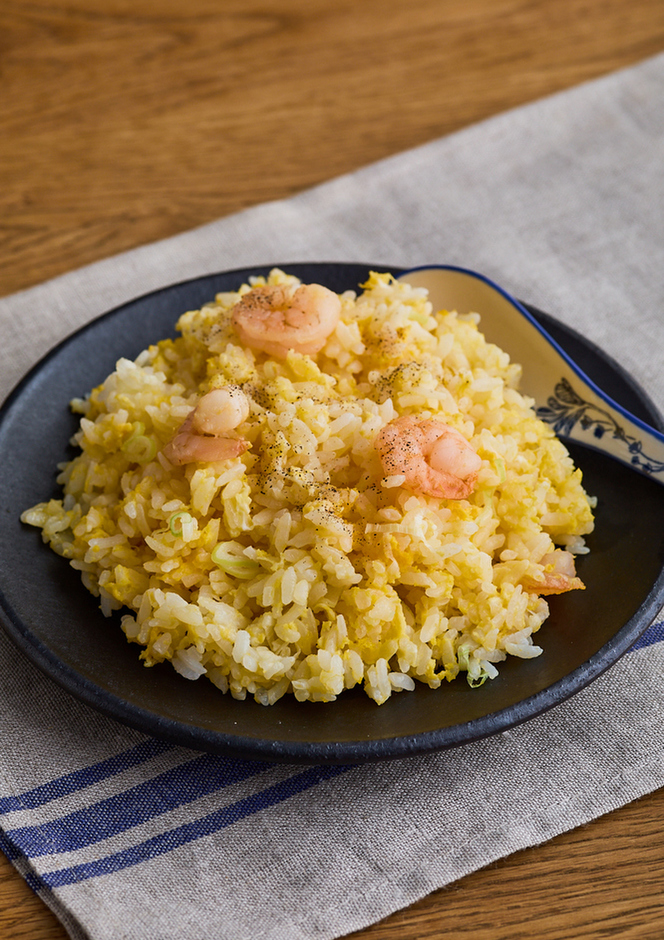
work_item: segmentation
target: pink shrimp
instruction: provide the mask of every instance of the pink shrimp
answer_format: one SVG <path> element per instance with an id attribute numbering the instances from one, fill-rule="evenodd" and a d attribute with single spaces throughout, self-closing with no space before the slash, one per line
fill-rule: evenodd
<path id="1" fill-rule="evenodd" d="M 172 464 L 180 465 L 197 461 L 204 462 L 223 461 L 239 456 L 249 448 L 250 444 L 245 440 L 226 437 L 227 432 L 243 424 L 249 414 L 249 404 L 245 395 L 238 386 L 230 385 L 214 389 L 202 396 L 195 408 L 189 414 L 173 438 L 163 449 L 163 453 Z"/>
<path id="2" fill-rule="evenodd" d="M 574 556 L 570 552 L 560 549 L 556 549 L 542 557 L 540 563 L 545 567 L 542 580 L 531 578 L 526 579 L 523 584 L 526 591 L 542 595 L 558 594 L 578 589 L 585 590 L 585 585 L 576 575 Z"/>
<path id="3" fill-rule="evenodd" d="M 455 429 L 435 419 L 418 419 L 412 416 L 402 416 L 387 424 L 377 436 L 374 445 L 380 456 L 383 468 L 387 475 L 401 475 L 405 476 L 404 487 L 418 493 L 444 499 L 465 499 L 473 492 L 481 459 L 466 439 Z"/>
<path id="4" fill-rule="evenodd" d="M 314 355 L 322 349 L 329 336 L 334 330 L 340 318 L 341 302 L 337 294 L 318 284 L 302 285 L 267 285 L 257 287 L 243 295 L 232 310 L 232 322 L 235 330 L 242 343 L 251 348 L 279 358 L 286 358 L 290 349 L 303 354 Z"/>

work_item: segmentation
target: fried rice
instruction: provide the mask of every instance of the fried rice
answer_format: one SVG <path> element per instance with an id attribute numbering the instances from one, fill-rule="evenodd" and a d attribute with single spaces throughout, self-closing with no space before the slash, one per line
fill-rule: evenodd
<path id="1" fill-rule="evenodd" d="M 555 548 L 577 555 L 587 551 L 583 537 L 593 530 L 593 505 L 566 448 L 518 389 L 520 367 L 482 336 L 480 315 L 433 310 L 425 292 L 375 272 L 361 290 L 341 293 L 341 317 L 320 352 L 275 358 L 241 344 L 231 318 L 236 302 L 258 284 L 293 285 L 297 279 L 277 269 L 180 317 L 177 338 L 160 340 L 133 360 L 119 359 L 115 371 L 86 397 L 71 403 L 81 420 L 74 441 L 81 453 L 58 470 L 63 496 L 27 509 L 20 518 L 41 529 L 43 540 L 74 567 L 107 616 L 118 609 L 126 639 L 140 645 L 147 667 L 167 660 L 186 679 L 205 677 L 237 700 L 250 695 L 267 706 L 289 692 L 299 700 L 328 702 L 358 684 L 378 704 L 420 682 L 435 688 L 463 673 L 472 687 L 494 678 L 507 655 L 530 659 L 543 653 L 533 639 L 550 612 L 542 589 Z M 460 433 L 482 460 L 473 491 L 467 498 L 445 500 L 408 489 L 401 474 L 386 473 L 374 443 L 388 423 L 407 415 L 440 420 Z M 241 455 L 220 461 L 174 464 L 163 452 L 204 393 L 230 385 L 241 387 L 249 403 L 249 416 L 232 434 L 250 445 Z"/>

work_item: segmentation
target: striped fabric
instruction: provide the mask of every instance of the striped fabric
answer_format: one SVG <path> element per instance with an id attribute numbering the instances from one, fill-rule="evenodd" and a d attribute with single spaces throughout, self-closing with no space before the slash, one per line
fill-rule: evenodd
<path id="1" fill-rule="evenodd" d="M 48 866 L 40 875 L 26 868 L 28 883 L 37 891 L 75 884 L 137 865 L 216 832 L 292 798 L 349 770 L 350 766 L 320 766 L 291 768 L 280 774 L 279 767 L 266 762 L 235 760 L 208 754 L 194 755 L 155 739 L 147 739 L 125 751 L 74 772 L 44 782 L 17 795 L 0 795 L 0 847 L 12 862 L 29 863 L 48 856 Z M 231 785 L 241 784 L 241 795 L 210 812 L 197 812 L 193 806 L 186 822 L 171 826 L 172 811 L 195 804 L 210 795 L 221 796 Z M 127 771 L 138 768 L 145 773 L 138 784 L 130 779 L 112 795 L 100 798 L 100 785 L 112 778 L 126 779 Z M 632 650 L 641 649 L 664 640 L 664 620 L 651 625 Z M 144 839 L 145 823 L 162 819 L 159 833 Z M 154 760 L 161 757 L 173 765 L 162 771 L 163 762 Z M 103 842 L 104 852 L 87 851 Z"/>
<path id="2" fill-rule="evenodd" d="M 660 617 L 633 650 L 587 688 L 556 708 L 510 731 L 450 751 L 355 767 L 297 766 L 231 760 L 170 746 L 117 724 L 75 700 L 38 672 L 0 633 L 0 847 L 77 940 L 329 940 L 357 930 L 496 859 L 580 825 L 664 785 L 664 620 Z M 266 204 L 166 241 L 112 258 L 0 302 L 0 396 L 4 397 L 38 357 L 72 330 L 118 304 L 178 280 L 254 264 L 352 260 L 405 267 L 440 262 L 475 268 L 578 329 L 624 365 L 663 408 L 664 216 L 659 199 L 664 153 L 664 56 L 510 113 L 277 203 Z"/>
<path id="3" fill-rule="evenodd" d="M 275 783 L 269 773 L 271 764 L 222 758 L 211 755 L 198 755 L 108 797 L 89 802 L 89 791 L 92 784 L 149 762 L 153 756 L 178 750 L 151 739 L 112 758 L 64 777 L 48 781 L 28 792 L 0 800 L 3 827 L 1 847 L 10 860 L 32 861 L 45 856 L 49 856 L 49 869 L 39 874 L 26 874 L 27 881 L 36 890 L 57 888 L 110 874 L 139 864 L 228 827 L 240 820 L 265 810 L 347 770 L 344 766 L 324 766 L 299 769 Z M 241 796 L 211 812 L 193 813 L 186 823 L 169 827 L 171 811 L 197 802 L 212 794 L 219 797 L 231 784 L 246 783 Z M 144 839 L 142 824 L 163 818 L 165 825 L 160 833 Z M 48 806 L 47 821 L 39 821 L 39 810 Z M 104 854 L 86 851 L 104 842 Z M 31 810 L 29 824 L 24 823 L 25 810 Z"/>
<path id="4" fill-rule="evenodd" d="M 603 679 L 559 709 L 557 722 L 544 716 L 488 742 L 480 742 L 448 753 L 371 766 L 293 766 L 238 760 L 188 751 L 117 727 L 77 704 L 74 719 L 104 727 L 107 738 L 134 743 L 71 771 L 56 773 L 81 758 L 61 751 L 47 761 L 51 772 L 31 773 L 39 782 L 17 791 L 5 785 L 0 793 L 0 847 L 38 894 L 55 910 L 74 937 L 114 937 L 123 916 L 135 916 L 123 892 L 146 897 L 148 924 L 131 930 L 131 937 L 270 937 L 335 937 L 366 923 L 477 866 L 471 860 L 450 853 L 449 819 L 472 819 L 471 834 L 493 858 L 522 846 L 506 826 L 497 845 L 485 841 L 490 830 L 496 837 L 494 807 L 462 806 L 459 778 L 469 786 L 486 765 L 483 755 L 511 767 L 503 785 L 516 787 L 524 751 L 561 755 L 560 729 L 591 719 L 600 727 L 593 690 L 606 686 L 599 694 L 602 710 L 625 707 L 616 691 L 623 685 L 631 690 L 623 737 L 616 733 L 617 763 L 625 760 L 624 745 L 632 731 L 634 678 L 646 662 L 657 671 L 664 660 L 664 621 L 657 621 L 612 672 L 613 682 Z M 254 908 L 255 892 L 261 885 L 289 911 L 303 904 L 312 921 L 287 935 L 271 904 L 261 910 L 260 933 Z M 587 778 L 576 796 L 589 818 L 597 811 L 586 806 L 589 789 L 606 780 L 607 756 L 601 733 L 595 746 L 603 759 L 587 765 Z M 570 823 L 564 814 L 537 821 L 538 839 L 527 833 L 525 845 L 562 831 Z M 418 872 L 417 857 L 438 839 L 441 871 Z M 200 934 L 183 934 L 192 903 L 208 912 Z M 318 922 L 331 897 L 355 900 L 352 912 L 335 910 Z M 559 782 L 574 824 L 579 823 L 580 806 L 570 799 L 569 782 Z M 169 910 L 169 925 L 153 932 L 160 919 L 152 905 Z M 3 640 L 0 655 L 5 660 L 19 657 Z M 192 868 L 206 877 L 192 884 L 188 876 Z M 34 674 L 29 681 L 45 688 L 50 682 Z M 252 890 L 233 899 L 239 882 Z M 495 789 L 492 802 L 507 798 L 501 789 Z M 368 909 L 362 905 L 368 894 L 377 893 Z M 19 671 L 33 672 L 28 663 L 18 662 Z M 431 794 L 437 791 L 446 797 L 432 803 Z M 49 693 L 65 700 L 66 694 L 51 688 Z M 631 752 L 629 761 L 638 766 L 640 758 Z M 592 759 L 593 743 L 583 740 Z M 565 743 L 578 745 L 573 732 Z M 556 795 L 548 782 L 547 800 Z M 342 896 L 339 871 L 345 878 Z M 625 671 L 624 683 L 614 680 Z M 211 898 L 220 902 L 208 910 Z M 524 811 L 517 800 L 517 816 Z"/>

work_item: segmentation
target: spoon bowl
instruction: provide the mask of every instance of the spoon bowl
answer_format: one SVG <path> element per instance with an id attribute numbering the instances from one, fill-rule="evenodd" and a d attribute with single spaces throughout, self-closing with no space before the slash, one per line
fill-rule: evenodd
<path id="1" fill-rule="evenodd" d="M 521 392 L 533 400 L 538 417 L 552 426 L 558 436 L 593 448 L 664 484 L 664 435 L 626 410 L 598 387 L 535 319 L 523 305 L 490 279 L 470 270 L 453 266 L 435 265 L 415 268 L 402 273 L 398 278 L 416 287 L 426 288 L 435 310 L 445 309 L 463 314 L 473 312 L 481 315 L 480 329 L 488 341 L 497 345 L 522 366 Z"/>

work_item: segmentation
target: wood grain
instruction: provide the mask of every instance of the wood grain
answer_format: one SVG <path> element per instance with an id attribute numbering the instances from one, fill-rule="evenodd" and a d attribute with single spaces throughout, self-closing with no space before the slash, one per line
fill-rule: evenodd
<path id="1" fill-rule="evenodd" d="M 408 0 L 187 0 L 3 0 L 0 19 L 0 295 L 12 292 L 117 252 L 183 231 L 265 200 L 279 198 L 505 110 L 631 64 L 664 50 L 664 3 L 659 0 Z M 473 940 L 574 940 L 613 937 L 653 940 L 664 936 L 664 791 L 645 798 L 580 829 L 503 860 L 354 935 L 363 940 L 473 936 Z M 63 940 L 65 931 L 4 858 L 0 858 L 0 938 Z"/>
<path id="2" fill-rule="evenodd" d="M 0 128 L 0 294 L 5 294 L 114 253 L 173 234 L 265 200 L 282 197 L 385 156 L 445 134 L 497 112 L 629 64 L 664 48 L 664 10 L 661 0 L 554 0 L 542 3 L 507 0 L 365 0 L 361 4 L 331 0 L 192 0 L 188 3 L 150 0 L 5 0 L 0 9 Z"/>

